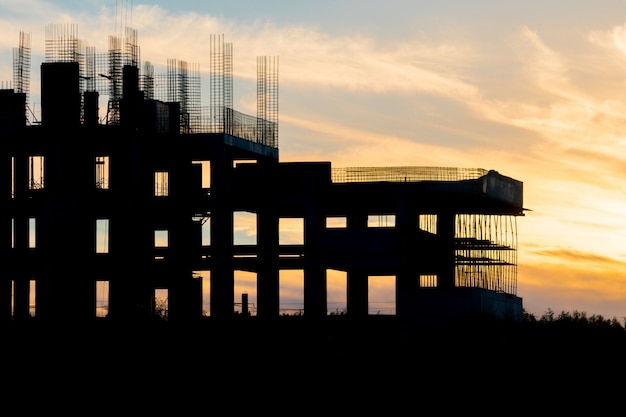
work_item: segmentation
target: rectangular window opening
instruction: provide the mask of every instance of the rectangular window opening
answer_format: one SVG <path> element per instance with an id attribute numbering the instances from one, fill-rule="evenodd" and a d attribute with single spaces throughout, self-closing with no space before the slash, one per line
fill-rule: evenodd
<path id="1" fill-rule="evenodd" d="M 346 228 L 347 226 L 347 217 L 333 216 L 328 216 L 330 217 L 326 217 L 326 228 Z"/>
<path id="2" fill-rule="evenodd" d="M 168 320 L 169 316 L 169 290 L 166 288 L 157 288 L 154 292 L 154 313 L 155 317 L 164 320 Z"/>
<path id="3" fill-rule="evenodd" d="M 207 317 L 211 316 L 211 304 L 210 300 L 211 294 L 211 270 L 197 270 L 192 272 L 192 276 L 197 279 L 201 279 L 202 305 L 202 316 Z"/>
<path id="4" fill-rule="evenodd" d="M 373 215 L 368 215 L 368 221 L 367 226 L 370 228 L 391 228 L 395 227 L 395 215 L 391 214 L 375 214 Z"/>
<path id="5" fill-rule="evenodd" d="M 15 157 L 12 156 L 11 159 L 11 198 L 14 198 L 15 196 Z"/>
<path id="6" fill-rule="evenodd" d="M 36 315 L 36 308 L 37 284 L 36 280 L 30 280 L 29 285 L 29 313 L 30 317 L 35 317 Z"/>
<path id="7" fill-rule="evenodd" d="M 167 171 L 156 171 L 154 175 L 154 190 L 155 196 L 168 196 L 169 192 L 169 176 Z"/>
<path id="8" fill-rule="evenodd" d="M 257 218 L 256 213 L 244 211 L 235 211 L 233 214 L 233 245 L 257 245 Z"/>
<path id="9" fill-rule="evenodd" d="M 169 241 L 168 230 L 162 229 L 160 230 L 155 230 L 154 233 L 154 244 L 155 248 L 167 248 L 169 245 Z"/>
<path id="10" fill-rule="evenodd" d="M 211 164 L 210 160 L 203 160 L 199 161 L 193 161 L 194 164 L 201 164 L 201 186 L 203 190 L 210 190 L 211 186 Z"/>
<path id="11" fill-rule="evenodd" d="M 95 184 L 96 188 L 101 189 L 109 189 L 109 156 L 95 156 Z"/>
<path id="12" fill-rule="evenodd" d="M 418 224 L 420 230 L 433 234 L 437 234 L 437 214 L 419 214 Z"/>
<path id="13" fill-rule="evenodd" d="M 283 269 L 279 271 L 279 310 L 281 315 L 291 316 L 304 314 L 304 270 L 287 270 Z"/>
<path id="14" fill-rule="evenodd" d="M 11 283 L 11 318 L 14 318 L 15 316 L 15 296 L 16 298 L 15 289 L 15 280 L 12 280 Z"/>
<path id="15" fill-rule="evenodd" d="M 45 184 L 45 180 L 44 176 L 45 172 L 44 168 L 44 156 L 40 155 L 33 155 L 29 157 L 28 172 L 28 189 L 43 189 Z"/>
<path id="16" fill-rule="evenodd" d="M 327 301 L 327 315 L 342 315 L 347 314 L 347 272 L 338 270 L 328 269 L 326 271 Z"/>
<path id="17" fill-rule="evenodd" d="M 234 270 L 234 310 L 236 314 L 255 316 L 257 315 L 257 273 L 248 271 L 238 270 Z"/>
<path id="18" fill-rule="evenodd" d="M 279 218 L 279 245 L 304 245 L 304 218 Z"/>
<path id="19" fill-rule="evenodd" d="M 420 275 L 419 280 L 420 278 L 420 284 L 419 282 L 420 287 L 425 288 L 436 288 L 438 279 L 437 281 L 438 276 L 436 275 Z"/>
<path id="20" fill-rule="evenodd" d="M 30 217 L 28 223 L 28 248 L 33 249 L 37 247 L 37 219 L 33 217 Z"/>
<path id="21" fill-rule="evenodd" d="M 96 236 L 95 249 L 96 253 L 103 254 L 109 253 L 109 219 L 96 219 Z"/>
<path id="22" fill-rule="evenodd" d="M 396 276 L 368 276 L 368 309 L 369 315 L 396 315 Z"/>
<path id="23" fill-rule="evenodd" d="M 109 281 L 105 280 L 97 280 L 96 283 L 96 294 L 95 313 L 96 317 L 107 317 L 109 310 L 109 294 L 110 296 L 109 287 Z"/>

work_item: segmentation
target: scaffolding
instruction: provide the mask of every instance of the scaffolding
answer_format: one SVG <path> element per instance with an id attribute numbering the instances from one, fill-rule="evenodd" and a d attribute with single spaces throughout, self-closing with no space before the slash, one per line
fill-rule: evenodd
<path id="1" fill-rule="evenodd" d="M 20 31 L 19 42 L 19 47 L 13 49 L 13 84 L 16 93 L 21 93 L 26 94 L 26 102 L 28 105 L 28 98 L 30 86 L 31 47 L 31 35 Z"/>
<path id="2" fill-rule="evenodd" d="M 231 111 L 233 108 L 233 61 L 232 57 L 233 51 L 231 43 L 225 43 L 223 35 L 210 35 L 210 62 L 209 85 L 210 92 L 209 125 L 211 131 L 220 131 L 232 134 L 232 115 Z"/>
<path id="3" fill-rule="evenodd" d="M 258 135 L 262 144 L 276 148 L 278 147 L 278 57 L 265 57 L 257 57 L 257 111 Z"/>
<path id="4" fill-rule="evenodd" d="M 517 290 L 517 216 L 505 215 L 467 214 L 457 214 L 455 224 L 455 286 L 464 287 L 481 288 L 497 292 L 516 295 Z"/>
<path id="5" fill-rule="evenodd" d="M 398 167 L 342 167 L 332 168 L 331 175 L 332 182 L 337 183 L 368 182 L 409 182 L 432 181 L 451 181 L 470 180 L 477 179 L 487 174 L 488 170 L 480 168 L 438 167 L 422 166 L 400 166 Z"/>
<path id="6" fill-rule="evenodd" d="M 45 56 L 46 62 L 80 62 L 81 50 L 81 43 L 78 38 L 78 27 L 74 24 L 52 24 L 46 26 L 45 32 L 46 36 L 45 45 Z"/>
<path id="7" fill-rule="evenodd" d="M 166 74 L 155 73 L 155 67 L 147 60 L 142 67 L 137 32 L 134 28 L 125 27 L 124 35 L 110 35 L 108 41 L 108 51 L 99 54 L 94 47 L 87 47 L 78 37 L 78 26 L 73 24 L 47 25 L 46 31 L 45 58 L 47 62 L 78 62 L 80 74 L 79 85 L 80 93 L 91 92 L 107 97 L 106 114 L 100 116 L 100 123 L 111 125 L 120 125 L 120 104 L 123 97 L 123 67 L 127 65 L 141 69 L 138 76 L 144 99 L 180 103 L 180 133 L 224 133 L 274 148 L 278 148 L 278 57 L 257 57 L 257 118 L 234 110 L 233 97 L 233 48 L 231 43 L 224 41 L 224 35 L 210 35 L 209 106 L 201 106 L 201 81 L 199 64 L 168 58 Z M 30 35 L 20 34 L 20 47 L 14 51 L 14 84 L 19 92 L 28 92 L 30 75 Z"/>
<path id="8" fill-rule="evenodd" d="M 155 76 L 154 71 L 154 67 L 151 62 L 147 61 L 144 64 L 143 74 L 141 77 L 141 87 L 144 93 L 144 97 L 149 100 L 153 100 L 154 98 Z"/>
<path id="9" fill-rule="evenodd" d="M 169 102 L 178 102 L 180 105 L 181 119 L 181 133 L 194 133 L 199 131 L 201 123 L 200 118 L 201 111 L 200 92 L 200 84 L 199 65 L 173 59 L 168 59 L 167 64 L 167 71 L 165 87 L 166 95 L 163 97 L 163 87 L 158 92 L 157 99 Z M 154 80 L 154 74 L 150 77 Z"/>
<path id="10" fill-rule="evenodd" d="M 29 102 L 30 86 L 31 47 L 31 35 L 20 31 L 19 40 L 19 47 L 13 49 L 13 87 L 16 93 L 24 94 L 25 98 L 25 105 L 27 110 L 30 110 Z M 28 114 L 26 114 L 26 120 L 29 122 Z M 26 110 L 25 113 L 29 113 Z"/>
<path id="11" fill-rule="evenodd" d="M 120 121 L 120 102 L 123 93 L 122 76 L 122 64 L 123 58 L 122 56 L 121 41 L 119 37 L 109 36 L 108 58 L 107 62 L 108 66 L 108 70 L 101 75 L 109 81 L 109 96 L 106 119 L 106 124 L 119 125 Z"/>
<path id="12" fill-rule="evenodd" d="M 136 29 L 125 27 L 124 50 L 124 56 L 125 60 L 123 64 L 139 68 L 140 66 L 140 49 L 138 45 L 138 33 Z"/>

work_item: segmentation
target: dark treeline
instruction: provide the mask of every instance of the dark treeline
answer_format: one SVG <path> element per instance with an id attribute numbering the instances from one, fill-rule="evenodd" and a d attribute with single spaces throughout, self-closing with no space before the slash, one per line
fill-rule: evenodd
<path id="1" fill-rule="evenodd" d="M 524 313 L 522 321 L 506 321 L 464 316 L 444 323 L 420 323 L 395 317 L 373 316 L 358 320 L 339 315 L 311 321 L 302 316 L 283 316 L 269 320 L 238 316 L 228 320 L 216 320 L 206 317 L 192 323 L 178 323 L 161 320 L 138 322 L 47 323 L 35 319 L 20 323 L 5 323 L 3 342 L 4 363 L 3 374 L 13 388 L 24 387 L 45 393 L 58 388 L 93 404 L 103 404 L 120 398 L 143 407 L 147 398 L 159 404 L 176 399 L 177 406 L 219 401 L 236 393 L 247 405 L 274 407 L 287 400 L 326 416 L 339 405 L 346 411 L 377 409 L 384 415 L 397 415 L 393 407 L 435 406 L 439 411 L 464 410 L 497 411 L 504 407 L 520 414 L 535 415 L 554 411 L 559 415 L 590 410 L 597 416 L 623 401 L 625 372 L 626 330 L 623 321 L 577 311 L 556 313 L 550 310 L 540 316 Z M 301 415 L 304 409 L 298 408 L 293 415 Z"/>
<path id="2" fill-rule="evenodd" d="M 524 312 L 522 321 L 513 321 L 471 316 L 463 316 L 452 319 L 419 321 L 391 316 L 373 316 L 357 319 L 342 315 L 333 315 L 320 319 L 309 319 L 302 315 L 286 316 L 269 319 L 236 315 L 231 319 L 214 319 L 207 316 L 192 322 L 175 322 L 157 318 L 151 321 L 110 321 L 106 319 L 86 322 L 73 322 L 53 323 L 36 319 L 6 323 L 5 333 L 15 342 L 36 348 L 40 339 L 48 340 L 52 336 L 57 344 L 70 343 L 79 344 L 87 340 L 94 348 L 123 342 L 123 346 L 140 346 L 151 349 L 184 347 L 185 343 L 204 346 L 208 349 L 225 349 L 232 351 L 263 347 L 276 350 L 291 346 L 305 346 L 322 351 L 337 349 L 375 350 L 382 351 L 388 349 L 398 353 L 424 349 L 438 351 L 456 346 L 467 352 L 484 349 L 502 349 L 528 354 L 538 347 L 554 347 L 562 352 L 584 346 L 591 349 L 626 347 L 626 321 L 578 311 L 556 313 L 550 309 L 539 316 Z"/>

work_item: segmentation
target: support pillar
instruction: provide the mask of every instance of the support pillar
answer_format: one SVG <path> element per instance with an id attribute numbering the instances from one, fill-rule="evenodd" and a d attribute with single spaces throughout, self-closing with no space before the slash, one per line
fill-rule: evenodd
<path id="1" fill-rule="evenodd" d="M 351 317 L 359 318 L 363 317 L 367 317 L 369 313 L 368 308 L 368 274 L 363 270 L 357 270 L 353 269 L 348 271 L 347 276 L 347 314 Z"/>
<path id="2" fill-rule="evenodd" d="M 278 263 L 279 251 L 279 233 L 278 216 L 266 208 L 259 211 L 257 215 L 257 228 L 258 232 L 257 236 L 258 254 L 257 293 L 257 316 L 262 318 L 267 317 L 278 317 L 279 313 L 279 267 Z"/>
<path id="3" fill-rule="evenodd" d="M 304 273 L 304 296 L 305 316 L 314 317 L 325 317 L 327 314 L 327 289 L 325 267 L 320 255 L 320 237 L 324 227 L 324 218 L 319 217 L 317 208 L 311 200 L 307 205 L 304 221 L 305 268 Z"/>

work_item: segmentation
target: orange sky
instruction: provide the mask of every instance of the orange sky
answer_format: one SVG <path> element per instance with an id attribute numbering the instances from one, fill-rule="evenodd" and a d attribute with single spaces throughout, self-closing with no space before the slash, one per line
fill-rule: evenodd
<path id="1" fill-rule="evenodd" d="M 43 57 L 46 24 L 77 23 L 79 37 L 104 52 L 109 37 L 126 24 L 138 29 L 141 58 L 164 68 L 169 57 L 199 64 L 201 71 L 209 69 L 208 40 L 211 34 L 224 34 L 225 40 L 233 44 L 235 109 L 250 114 L 256 114 L 256 56 L 280 56 L 280 161 L 331 161 L 334 166 L 450 166 L 492 169 L 523 182 L 526 216 L 518 220 L 519 251 L 518 293 L 528 311 L 540 315 L 549 308 L 556 312 L 577 310 L 609 317 L 626 318 L 626 3 L 622 1 L 486 1 L 467 2 L 447 0 L 439 2 L 390 0 L 358 2 L 321 0 L 313 6 L 278 0 L 269 5 L 249 1 L 181 2 L 144 2 L 0 1 L 0 80 L 12 80 L 12 49 L 18 45 L 20 30 L 32 34 L 33 61 L 30 104 L 37 110 L 38 66 Z"/>

